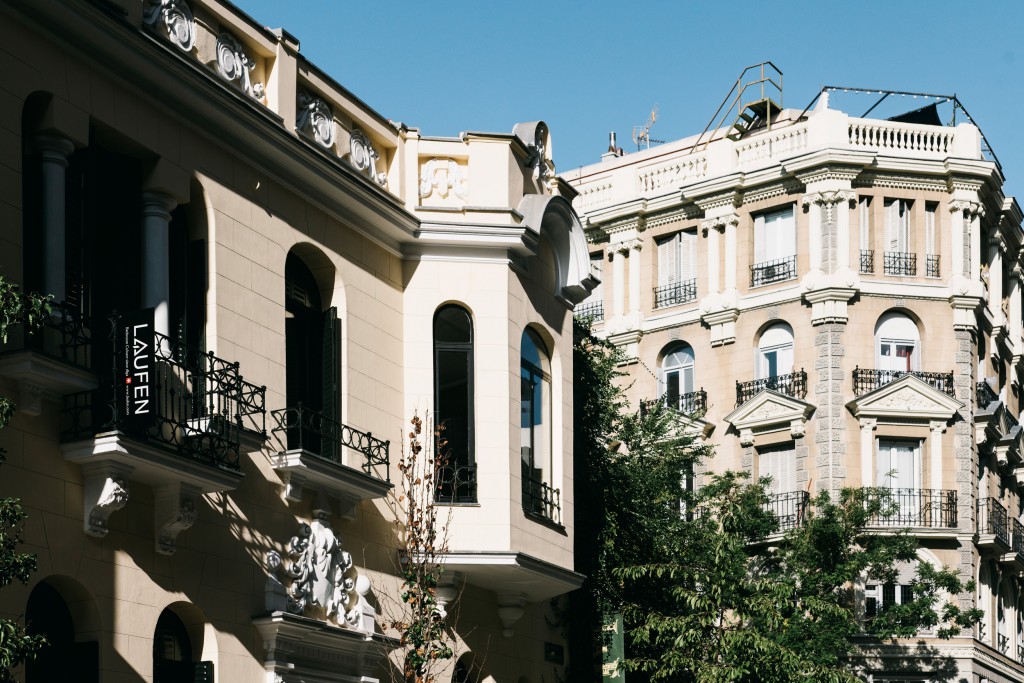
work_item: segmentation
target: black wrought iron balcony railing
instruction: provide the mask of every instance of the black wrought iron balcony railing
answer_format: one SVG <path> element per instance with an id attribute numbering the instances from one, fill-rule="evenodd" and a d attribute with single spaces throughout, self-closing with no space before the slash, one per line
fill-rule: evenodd
<path id="1" fill-rule="evenodd" d="M 695 278 L 683 281 L 659 286 L 654 289 L 654 308 L 656 309 L 680 304 L 695 300 L 697 296 L 697 282 Z"/>
<path id="2" fill-rule="evenodd" d="M 116 395 L 126 381 L 122 374 L 126 366 L 125 349 L 122 344 L 112 343 L 113 373 L 101 379 L 99 390 L 70 394 L 64 397 L 62 440 L 67 442 L 91 438 L 100 433 L 114 432 L 167 449 L 180 456 L 225 469 L 238 470 L 240 466 L 240 447 L 243 431 L 255 434 L 261 438 L 265 436 L 265 387 L 246 382 L 239 373 L 239 363 L 226 360 L 155 333 L 153 346 L 159 350 L 155 355 L 148 398 L 152 403 L 151 419 L 141 423 L 137 419 L 129 419 Z M 118 325 L 115 316 L 111 339 Z"/>
<path id="3" fill-rule="evenodd" d="M 741 405 L 765 389 L 772 390 L 796 398 L 805 398 L 807 390 L 807 374 L 802 368 L 799 372 L 743 382 L 736 382 L 736 406 Z"/>
<path id="4" fill-rule="evenodd" d="M 937 390 L 954 397 L 953 372 L 943 373 L 912 371 L 864 369 L 857 367 L 853 372 L 854 394 L 860 396 L 897 380 L 906 375 L 911 375 L 920 379 Z"/>
<path id="5" fill-rule="evenodd" d="M 67 364 L 86 369 L 90 367 L 91 324 L 88 318 L 78 308 L 63 302 L 50 302 L 50 314 L 44 314 L 41 319 L 41 326 L 30 334 L 25 315 L 14 321 L 8 331 L 8 339 L 0 347 L 0 352 L 30 350 Z"/>
<path id="6" fill-rule="evenodd" d="M 538 471 L 522 462 L 522 484 L 523 506 L 524 511 L 541 517 L 560 525 L 560 490 L 553 487 L 537 475 Z"/>
<path id="7" fill-rule="evenodd" d="M 688 415 L 703 415 L 707 410 L 707 394 L 705 390 L 701 389 L 700 390 L 675 396 L 663 395 L 659 399 L 641 401 L 641 411 L 645 411 L 655 404 L 661 404 Z"/>
<path id="8" fill-rule="evenodd" d="M 1009 650 L 1010 639 L 1008 635 L 1002 634 L 997 634 L 997 647 L 1000 653 L 1006 655 Z"/>
<path id="9" fill-rule="evenodd" d="M 994 391 L 989 383 L 985 380 L 976 383 L 976 392 L 978 407 L 980 409 L 985 409 L 994 402 L 999 401 L 999 395 Z"/>
<path id="10" fill-rule="evenodd" d="M 878 510 L 869 521 L 870 526 L 893 527 L 940 528 L 955 528 L 957 524 L 957 494 L 955 490 L 874 488 L 862 490 L 865 505 L 878 503 Z"/>
<path id="11" fill-rule="evenodd" d="M 1011 546 L 1013 551 L 1023 559 L 1024 559 L 1024 524 L 1015 519 L 1011 519 Z"/>
<path id="12" fill-rule="evenodd" d="M 604 312 L 603 301 L 596 301 L 592 302 L 588 302 L 577 305 L 574 310 L 574 317 L 583 320 L 585 319 L 594 322 L 600 322 L 604 320 Z"/>
<path id="13" fill-rule="evenodd" d="M 771 261 L 756 263 L 750 266 L 751 276 L 751 288 L 771 283 L 792 279 L 796 277 L 796 255 L 791 256 Z"/>
<path id="14" fill-rule="evenodd" d="M 911 276 L 916 275 L 917 265 L 917 253 L 885 251 L 883 256 L 884 260 L 884 274 L 888 275 L 907 276 Z"/>
<path id="15" fill-rule="evenodd" d="M 928 277 L 937 278 L 941 276 L 940 265 L 940 255 L 926 255 L 926 276 Z"/>
<path id="16" fill-rule="evenodd" d="M 1012 547 L 1012 541 L 1010 519 L 1007 509 L 995 498 L 988 497 L 979 499 L 978 504 L 978 535 L 992 536 L 1006 547 Z"/>
<path id="17" fill-rule="evenodd" d="M 461 503 L 477 503 L 477 466 L 473 464 L 449 464 L 438 467 L 435 476 L 435 500 L 440 503 L 456 504 Z"/>
<path id="18" fill-rule="evenodd" d="M 367 474 L 389 482 L 389 441 L 378 439 L 369 432 L 364 432 L 337 421 L 321 412 L 305 407 L 301 402 L 292 407 L 271 411 L 275 424 L 271 432 L 284 435 L 287 448 L 303 450 L 330 461 L 343 465 L 342 447 L 352 450 L 362 455 L 361 469 Z"/>
<path id="19" fill-rule="evenodd" d="M 809 493 L 805 491 L 790 492 L 771 494 L 769 502 L 765 504 L 766 511 L 771 512 L 778 522 L 779 530 L 783 532 L 796 528 L 803 524 L 809 503 Z"/>
<path id="20" fill-rule="evenodd" d="M 869 274 L 874 272 L 874 250 L 861 250 L 860 252 L 860 273 Z"/>

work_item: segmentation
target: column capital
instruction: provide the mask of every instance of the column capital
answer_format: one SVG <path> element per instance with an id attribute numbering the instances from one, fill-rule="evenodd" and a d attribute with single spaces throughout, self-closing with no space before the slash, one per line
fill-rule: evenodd
<path id="1" fill-rule="evenodd" d="M 963 212 L 969 218 L 976 216 L 983 217 L 985 214 L 985 208 L 981 203 L 972 201 L 954 199 L 947 202 L 947 209 L 952 213 Z"/>
<path id="2" fill-rule="evenodd" d="M 929 421 L 929 430 L 934 434 L 940 434 L 946 430 L 947 425 L 946 421 Z"/>
<path id="3" fill-rule="evenodd" d="M 642 250 L 643 246 L 643 241 L 639 239 L 635 239 L 622 243 L 621 249 L 623 250 L 622 253 L 626 253 L 629 251 L 638 251 Z"/>
<path id="4" fill-rule="evenodd" d="M 168 193 L 157 190 L 148 190 L 142 192 L 142 212 L 144 217 L 156 217 L 170 222 L 171 217 L 170 213 L 178 204 L 177 199 Z"/>
<path id="5" fill-rule="evenodd" d="M 855 192 L 846 190 L 835 190 L 833 191 L 825 191 L 807 194 L 801 198 L 801 205 L 805 208 L 812 204 L 823 206 L 839 204 L 845 201 L 850 202 L 856 201 L 857 195 Z"/>
<path id="6" fill-rule="evenodd" d="M 73 153 L 75 146 L 73 142 L 65 137 L 54 134 L 39 134 L 32 137 L 32 145 L 35 151 L 39 153 L 43 161 L 60 164 L 65 168 L 68 164 L 68 157 Z"/>
<path id="7" fill-rule="evenodd" d="M 734 227 L 739 225 L 740 219 L 737 214 L 733 213 L 725 215 L 706 219 L 701 222 L 701 229 L 705 237 L 711 229 L 724 234 L 726 227 L 730 225 Z"/>
<path id="8" fill-rule="evenodd" d="M 866 431 L 874 431 L 877 427 L 877 418 L 860 418 L 859 422 L 861 430 Z"/>

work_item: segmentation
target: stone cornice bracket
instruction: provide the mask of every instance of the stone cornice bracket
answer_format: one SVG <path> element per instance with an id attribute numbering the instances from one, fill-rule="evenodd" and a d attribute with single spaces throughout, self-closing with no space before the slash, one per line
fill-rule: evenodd
<path id="1" fill-rule="evenodd" d="M 949 302 L 954 311 L 954 329 L 957 330 L 969 331 L 973 333 L 977 331 L 977 311 L 983 301 L 981 297 L 975 296 L 964 296 L 955 294 L 949 297 Z"/>
<path id="2" fill-rule="evenodd" d="M 848 303 L 859 291 L 859 278 L 854 274 L 850 274 L 843 286 L 831 285 L 820 287 L 804 292 L 803 297 L 812 307 L 812 325 L 818 325 L 828 323 L 835 323 L 846 324 L 848 320 Z"/>
<path id="3" fill-rule="evenodd" d="M 256 67 L 255 61 L 247 55 L 242 45 L 231 34 L 223 33 L 217 37 L 216 52 L 216 69 L 219 75 L 229 82 L 237 81 L 243 91 L 255 99 L 263 101 L 265 94 L 265 89 L 262 83 L 252 83 L 249 73 Z"/>
<path id="4" fill-rule="evenodd" d="M 134 468 L 110 461 L 90 464 L 82 468 L 83 479 L 84 531 L 89 535 L 100 538 L 106 536 L 109 530 L 108 519 L 112 513 L 123 508 L 129 500 L 129 492 L 127 478 Z"/>
<path id="5" fill-rule="evenodd" d="M 178 535 L 193 526 L 197 518 L 197 503 L 201 494 L 198 488 L 178 482 L 158 486 L 154 492 L 154 516 L 156 524 L 156 552 L 165 555 L 173 555 L 177 548 L 176 541 Z"/>
<path id="6" fill-rule="evenodd" d="M 723 234 L 726 227 L 730 225 L 734 227 L 738 226 L 740 222 L 740 217 L 734 213 L 717 217 L 704 219 L 701 223 L 701 227 L 702 235 L 706 237 L 711 229 Z"/>
<path id="7" fill-rule="evenodd" d="M 334 123 L 332 111 L 329 106 L 322 98 L 300 91 L 297 96 L 298 113 L 296 119 L 296 130 L 313 138 L 315 142 L 325 149 L 330 149 L 334 143 Z"/>
<path id="8" fill-rule="evenodd" d="M 380 155 L 363 132 L 355 128 L 349 135 L 349 151 L 345 156 L 351 166 L 382 187 L 387 187 L 387 173 L 376 171 L 376 163 Z"/>
<path id="9" fill-rule="evenodd" d="M 155 31 L 161 22 L 168 38 L 176 47 L 185 52 L 191 52 L 195 46 L 196 36 L 195 21 L 192 13 L 187 3 L 182 0 L 150 0 L 149 6 L 144 11 L 142 23 Z"/>
<path id="10" fill-rule="evenodd" d="M 741 447 L 753 447 L 755 440 L 753 430 L 749 428 L 740 430 L 739 440 Z"/>

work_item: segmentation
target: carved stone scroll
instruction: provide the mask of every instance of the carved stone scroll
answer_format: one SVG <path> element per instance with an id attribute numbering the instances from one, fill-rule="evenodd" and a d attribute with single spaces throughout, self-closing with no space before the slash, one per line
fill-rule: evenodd
<path id="1" fill-rule="evenodd" d="M 195 21 L 188 4 L 182 0 L 159 0 L 152 3 L 145 12 L 143 18 L 143 23 L 155 29 L 161 22 L 169 40 L 182 51 L 191 52 L 195 44 L 196 36 Z"/>

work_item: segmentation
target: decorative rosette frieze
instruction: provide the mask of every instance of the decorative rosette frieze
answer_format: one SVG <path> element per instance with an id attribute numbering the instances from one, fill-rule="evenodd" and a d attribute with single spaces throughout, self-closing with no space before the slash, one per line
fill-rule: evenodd
<path id="1" fill-rule="evenodd" d="M 360 130 L 353 130 L 350 135 L 350 148 L 347 157 L 350 164 L 357 170 L 381 186 L 387 186 L 387 174 L 376 170 L 376 163 L 380 156 L 368 139 Z"/>
<path id="2" fill-rule="evenodd" d="M 143 23 L 153 29 L 157 29 L 161 23 L 169 40 L 182 51 L 191 52 L 195 45 L 196 37 L 195 19 L 187 3 L 183 0 L 152 0 L 143 15 Z"/>
<path id="3" fill-rule="evenodd" d="M 223 33 L 218 36 L 216 48 L 216 70 L 226 80 L 230 82 L 237 82 L 246 93 L 258 100 L 263 100 L 265 94 L 263 83 L 252 83 L 250 73 L 256 66 L 255 61 L 247 55 L 242 46 L 231 34 Z"/>
<path id="4" fill-rule="evenodd" d="M 455 160 L 448 158 L 434 158 L 427 161 L 422 167 L 420 179 L 419 194 L 420 198 L 426 198 L 436 193 L 440 198 L 447 198 L 449 194 L 453 194 L 460 199 L 466 199 L 468 192 L 468 182 L 464 170 Z"/>
<path id="5" fill-rule="evenodd" d="M 320 145 L 325 148 L 331 148 L 334 143 L 334 124 L 332 111 L 327 103 L 321 98 L 301 92 L 298 95 L 298 110 L 296 120 L 296 127 L 299 131 L 309 135 Z"/>

